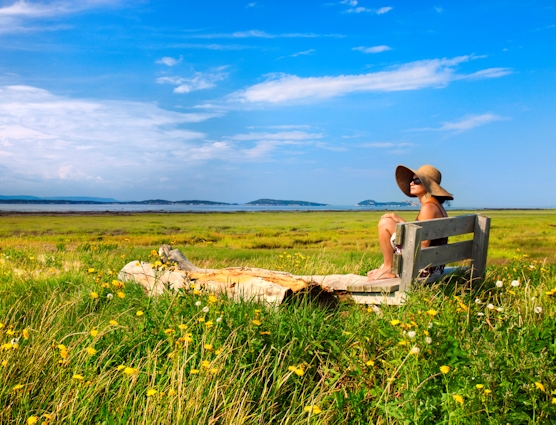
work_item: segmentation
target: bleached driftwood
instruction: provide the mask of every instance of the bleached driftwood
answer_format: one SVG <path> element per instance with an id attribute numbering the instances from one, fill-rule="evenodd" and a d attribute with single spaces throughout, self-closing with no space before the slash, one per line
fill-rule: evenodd
<path id="1" fill-rule="evenodd" d="M 162 245 L 158 251 L 163 264 L 174 266 L 169 269 L 157 267 L 150 263 L 133 261 L 124 266 L 119 274 L 119 279 L 123 281 L 133 281 L 144 286 L 150 295 L 160 294 L 167 290 L 189 289 L 193 283 L 196 288 L 203 288 L 214 293 L 224 293 L 233 300 L 246 299 L 257 301 L 263 301 L 273 304 L 278 304 L 282 302 L 288 292 L 294 292 L 319 286 L 326 292 L 346 291 L 348 286 L 361 285 L 366 284 L 366 277 L 352 274 L 342 275 L 307 276 L 296 276 L 289 273 L 256 268 L 238 267 L 219 269 L 203 269 L 196 266 L 192 263 L 177 249 L 173 249 L 168 245 Z"/>

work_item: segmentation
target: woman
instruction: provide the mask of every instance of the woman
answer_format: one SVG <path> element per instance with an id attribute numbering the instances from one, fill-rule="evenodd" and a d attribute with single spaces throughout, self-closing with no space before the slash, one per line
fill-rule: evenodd
<path id="1" fill-rule="evenodd" d="M 417 197 L 422 204 L 416 221 L 447 217 L 447 213 L 442 205 L 445 200 L 453 200 L 453 196 L 440 186 L 441 174 L 436 168 L 430 165 L 424 165 L 415 171 L 401 165 L 396 168 L 396 181 L 401 190 L 409 197 Z M 406 221 L 393 212 L 382 216 L 378 224 L 379 242 L 384 259 L 384 263 L 377 269 L 368 272 L 368 280 L 375 280 L 393 278 L 397 276 L 392 273 L 393 257 L 395 248 L 394 244 L 396 225 Z M 422 241 L 421 246 L 425 247 L 442 245 L 447 243 L 447 237 L 430 241 Z M 442 273 L 444 266 L 437 266 L 426 270 L 426 274 Z"/>

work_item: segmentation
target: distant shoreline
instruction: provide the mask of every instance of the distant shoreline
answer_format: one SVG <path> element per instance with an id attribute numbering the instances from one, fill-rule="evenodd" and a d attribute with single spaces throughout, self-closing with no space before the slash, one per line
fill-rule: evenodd
<path id="1" fill-rule="evenodd" d="M 0 210 L 0 216 L 98 216 L 122 216 L 145 215 L 168 215 L 191 214 L 235 214 L 268 213 L 363 213 L 389 211 L 395 211 L 408 212 L 417 210 L 403 209 L 398 210 L 385 208 L 383 209 L 354 209 L 336 210 L 332 209 L 322 210 L 297 210 L 269 209 L 253 211 L 246 210 L 230 211 L 201 211 L 197 210 L 179 211 L 148 210 L 138 211 L 39 211 L 12 211 Z M 475 211 L 479 212 L 483 211 L 551 211 L 556 210 L 556 208 L 455 208 L 451 211 Z"/>

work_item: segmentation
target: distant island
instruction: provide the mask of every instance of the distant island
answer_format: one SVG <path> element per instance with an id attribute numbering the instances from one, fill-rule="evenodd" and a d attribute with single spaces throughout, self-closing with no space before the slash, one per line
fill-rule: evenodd
<path id="1" fill-rule="evenodd" d="M 379 202 L 372 200 L 366 200 L 356 204 L 356 206 L 373 206 L 377 207 L 388 206 L 398 206 L 405 207 L 418 206 L 420 205 L 418 201 L 405 201 L 397 202 L 393 201 L 387 202 Z"/>
<path id="2" fill-rule="evenodd" d="M 105 198 L 83 197 L 78 196 L 74 197 L 54 197 L 42 198 L 31 196 L 21 195 L 23 196 L 4 196 L 0 195 L 0 203 L 7 204 L 76 204 L 97 205 L 108 204 L 131 205 L 238 205 L 229 203 L 200 200 L 191 200 L 171 201 L 159 199 L 154 200 L 134 201 L 120 201 L 110 198 Z"/>
<path id="3" fill-rule="evenodd" d="M 260 199 L 247 203 L 244 205 L 262 206 L 329 206 L 329 204 L 316 203 L 312 202 L 303 201 L 285 200 L 263 199 Z"/>

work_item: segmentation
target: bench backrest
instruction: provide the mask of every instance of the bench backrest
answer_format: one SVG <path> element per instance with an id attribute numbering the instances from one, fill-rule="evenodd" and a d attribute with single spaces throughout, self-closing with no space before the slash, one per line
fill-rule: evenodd
<path id="1" fill-rule="evenodd" d="M 396 237 L 395 244 L 402 247 L 401 253 L 396 253 L 394 259 L 394 272 L 401 276 L 400 290 L 406 290 L 422 269 L 428 266 L 434 266 L 467 260 L 471 260 L 471 279 L 478 279 L 483 277 L 486 267 L 490 222 L 490 217 L 474 214 L 461 216 L 442 218 L 424 221 L 399 223 L 396 228 Z M 434 247 L 421 248 L 421 240 L 431 240 L 459 235 L 473 233 L 473 239 Z"/>

